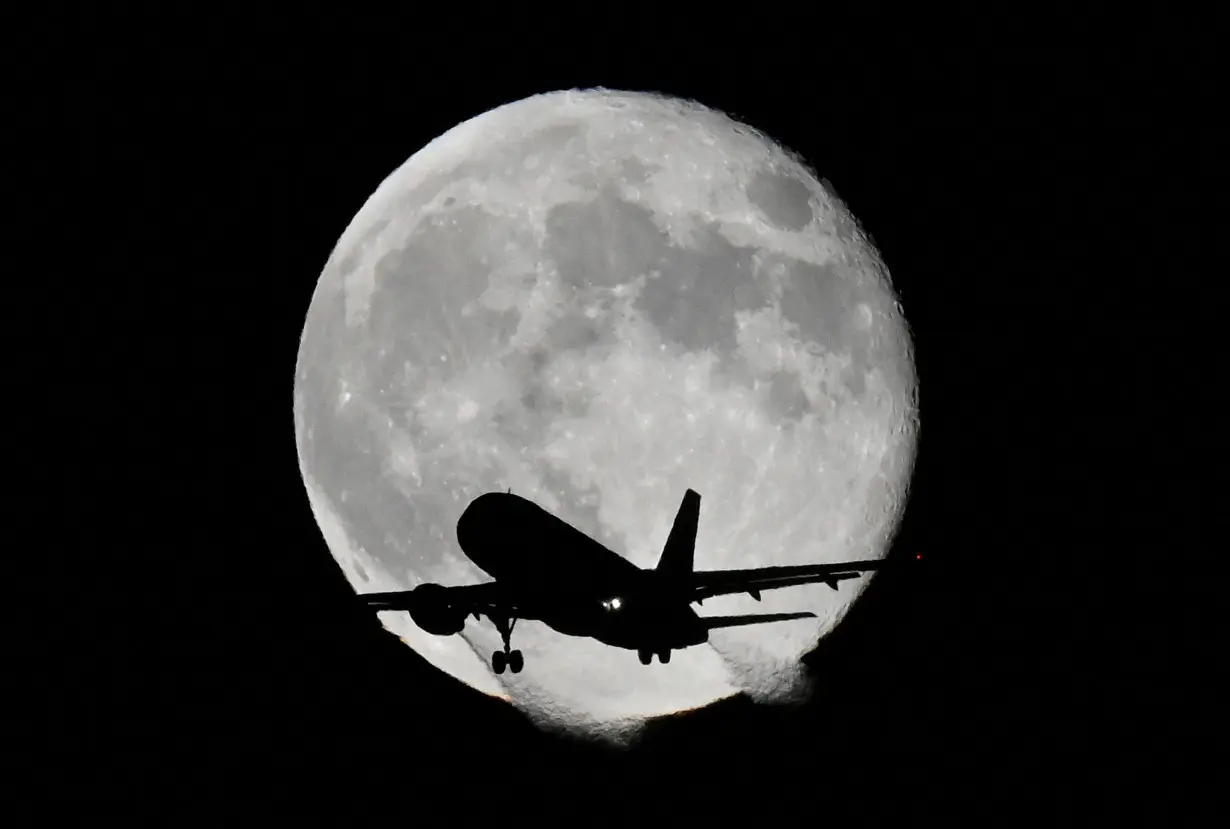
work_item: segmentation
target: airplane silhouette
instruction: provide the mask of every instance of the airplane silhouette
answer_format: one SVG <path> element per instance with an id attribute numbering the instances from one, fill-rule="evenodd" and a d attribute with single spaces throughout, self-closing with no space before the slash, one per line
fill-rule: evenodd
<path id="1" fill-rule="evenodd" d="M 672 651 L 706 643 L 712 629 L 815 617 L 815 613 L 803 612 L 700 617 L 690 606 L 717 595 L 746 593 L 759 602 L 761 591 L 821 582 L 836 590 L 839 582 L 878 568 L 879 561 L 699 571 L 692 567 L 701 496 L 688 488 L 655 569 L 640 568 L 531 501 L 511 493 L 490 492 L 476 497 L 461 515 L 457 527 L 457 540 L 467 557 L 496 580 L 476 585 L 454 586 L 426 583 L 407 591 L 359 594 L 362 601 L 373 610 L 407 611 L 423 631 L 442 636 L 461 632 L 469 616 L 490 618 L 503 640 L 503 650 L 492 655 L 494 673 L 522 671 L 524 655 L 510 647 L 511 634 L 517 620 L 538 620 L 564 635 L 592 638 L 610 646 L 637 651 L 641 664 L 650 664 L 655 653 L 665 665 Z"/>

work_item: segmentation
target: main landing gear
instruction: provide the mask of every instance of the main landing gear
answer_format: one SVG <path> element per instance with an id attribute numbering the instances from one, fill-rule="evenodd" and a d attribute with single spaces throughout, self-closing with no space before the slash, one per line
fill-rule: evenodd
<path id="1" fill-rule="evenodd" d="M 492 657 L 492 668 L 497 675 L 503 674 L 506 668 L 515 674 L 521 672 L 524 666 L 524 659 L 520 650 L 510 650 L 510 639 L 512 630 L 515 626 L 517 620 L 500 617 L 491 617 L 503 641 L 503 650 L 495 652 Z"/>
<path id="2" fill-rule="evenodd" d="M 647 649 L 640 649 L 637 654 L 642 665 L 647 665 L 651 664 L 654 654 L 653 650 Z M 667 649 L 657 653 L 659 660 L 662 664 L 669 664 L 671 656 L 671 649 Z"/>

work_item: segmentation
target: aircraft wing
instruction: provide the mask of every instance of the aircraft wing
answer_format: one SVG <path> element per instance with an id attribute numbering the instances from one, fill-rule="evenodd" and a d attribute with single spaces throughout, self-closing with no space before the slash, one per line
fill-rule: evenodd
<path id="1" fill-rule="evenodd" d="M 473 585 L 447 586 L 432 584 L 421 585 L 411 590 L 359 594 L 359 599 L 373 611 L 410 611 L 427 603 L 438 605 L 445 604 L 455 611 L 462 611 L 465 617 L 472 614 L 509 616 L 521 619 L 535 618 L 509 598 L 505 590 L 496 581 Z"/>
<path id="2" fill-rule="evenodd" d="M 835 590 L 839 581 L 858 577 L 865 572 L 879 568 L 884 563 L 875 559 L 827 564 L 792 566 L 777 566 L 749 569 L 697 571 L 692 574 L 692 601 L 697 602 L 713 596 L 742 593 L 747 593 L 759 601 L 761 591 L 822 582 Z"/>

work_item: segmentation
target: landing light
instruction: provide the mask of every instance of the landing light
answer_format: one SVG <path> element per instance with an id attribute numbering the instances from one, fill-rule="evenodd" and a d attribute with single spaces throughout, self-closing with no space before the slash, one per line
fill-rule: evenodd
<path id="1" fill-rule="evenodd" d="M 603 601 L 603 606 L 608 610 L 616 611 L 620 609 L 622 602 L 618 596 L 610 599 Z"/>

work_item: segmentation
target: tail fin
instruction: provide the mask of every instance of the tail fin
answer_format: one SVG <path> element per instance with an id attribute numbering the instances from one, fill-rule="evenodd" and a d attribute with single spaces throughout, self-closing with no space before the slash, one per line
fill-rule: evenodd
<path id="1" fill-rule="evenodd" d="M 700 502 L 700 494 L 689 488 L 685 494 L 655 570 L 670 580 L 682 580 L 691 575 L 693 570 L 695 538 L 697 533 Z"/>

